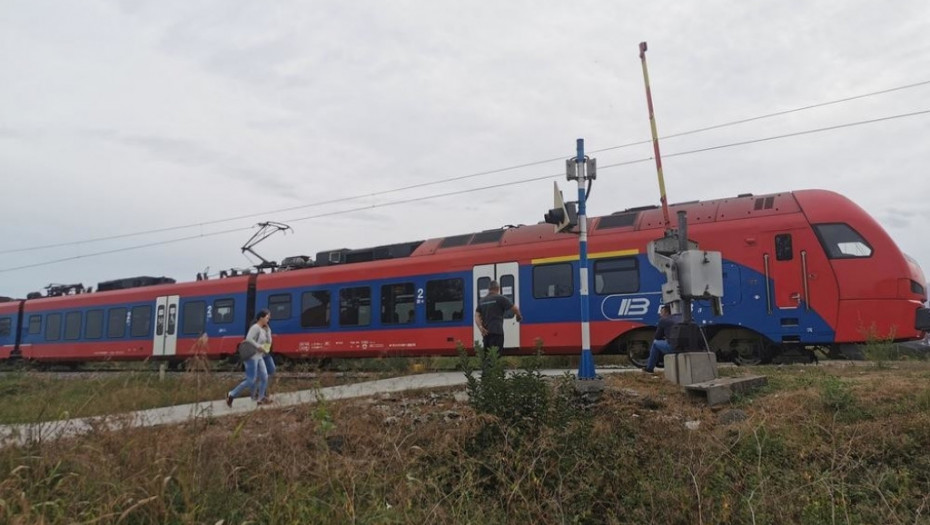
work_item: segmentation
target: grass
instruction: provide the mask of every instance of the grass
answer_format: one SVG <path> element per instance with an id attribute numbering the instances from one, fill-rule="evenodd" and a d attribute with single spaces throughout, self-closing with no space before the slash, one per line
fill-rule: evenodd
<path id="1" fill-rule="evenodd" d="M 455 390 L 414 391 L 353 400 L 257 411 L 241 417 L 205 417 L 180 426 L 93 432 L 87 436 L 0 449 L 0 523 L 492 523 L 930 523 L 930 362 L 906 361 L 882 367 L 870 362 L 847 366 L 764 366 L 725 370 L 767 375 L 767 388 L 741 396 L 733 406 L 715 411 L 683 394 L 678 387 L 652 375 L 633 373 L 605 376 L 605 392 L 595 401 L 576 396 L 571 381 L 538 377 L 533 364 L 515 377 L 472 370 L 471 401 L 459 401 Z M 518 410 L 500 410 L 494 399 L 520 399 Z M 26 390 L 10 392 L 7 404 L 29 402 Z M 124 388 L 119 383 L 96 385 L 104 390 Z"/>
<path id="2" fill-rule="evenodd" d="M 224 399 L 226 393 L 242 379 L 242 373 L 225 363 L 195 362 L 188 367 L 188 372 L 168 374 L 163 378 L 154 372 L 154 365 L 137 363 L 121 364 L 104 363 L 93 366 L 98 372 L 42 372 L 26 369 L 12 369 L 0 374 L 0 398 L 9 401 L 0 404 L 0 425 L 87 417 L 204 401 Z M 355 360 L 335 360 L 323 371 L 314 363 L 300 363 L 283 367 L 281 376 L 272 384 L 275 392 L 286 392 L 324 387 L 414 373 L 461 370 L 460 357 L 429 357 L 425 358 L 390 358 Z M 577 366 L 577 357 L 542 357 L 538 362 L 542 368 L 563 368 Z M 500 359 L 506 368 L 519 368 L 524 358 L 508 356 Z M 624 363 L 626 359 L 616 356 L 599 356 L 599 365 L 609 366 L 613 363 Z"/>
<path id="3" fill-rule="evenodd" d="M 95 373 L 50 373 L 30 371 L 17 371 L 0 375 L 0 395 L 6 401 L 0 404 L 0 424 L 13 424 L 86 417 L 135 411 L 159 407 L 222 399 L 243 377 L 242 372 L 223 372 L 213 373 L 191 372 L 167 375 L 163 378 L 150 371 L 138 371 Z M 342 373 L 324 372 L 278 378 L 273 381 L 272 388 L 275 393 L 311 389 L 380 378 L 383 374 Z"/>

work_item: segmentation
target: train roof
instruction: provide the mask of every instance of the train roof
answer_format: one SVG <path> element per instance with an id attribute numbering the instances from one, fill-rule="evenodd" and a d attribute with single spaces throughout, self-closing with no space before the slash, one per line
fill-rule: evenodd
<path id="1" fill-rule="evenodd" d="M 170 283 L 107 291 L 37 298 L 26 301 L 26 310 L 33 311 L 39 311 L 57 308 L 61 304 L 80 307 L 89 307 L 110 303 L 115 301 L 120 302 L 148 301 L 155 297 L 166 295 L 183 294 L 189 297 L 205 296 L 215 294 L 246 293 L 249 276 L 233 277 L 203 281 L 193 281 L 178 283 Z"/>
<path id="2" fill-rule="evenodd" d="M 690 226 L 709 223 L 796 213 L 803 211 L 793 192 L 785 192 L 762 195 L 742 194 L 736 197 L 704 201 L 692 201 L 677 203 L 669 205 L 670 227 L 677 227 L 677 211 L 685 211 Z M 505 228 L 498 230 L 431 239 L 423 242 L 411 256 L 429 255 L 451 249 L 492 243 L 502 246 L 564 238 L 564 234 L 556 233 L 551 224 L 541 223 L 533 225 Z M 653 205 L 629 208 L 607 215 L 588 218 L 588 234 L 592 237 L 617 231 L 638 231 L 665 228 L 663 209 L 658 206 Z M 834 201 L 833 196 L 846 200 L 835 193 L 823 190 L 804 190 L 810 198 Z"/>
<path id="3" fill-rule="evenodd" d="M 356 249 L 344 248 L 318 252 L 315 261 L 305 256 L 297 256 L 284 259 L 297 262 L 281 269 L 291 271 L 373 261 L 419 257 L 477 249 L 486 249 L 547 241 L 563 240 L 572 238 L 556 232 L 551 224 L 539 223 L 531 225 L 507 226 L 502 228 L 422 240 Z M 760 195 L 741 194 L 734 197 L 703 201 L 680 202 L 669 205 L 669 227 L 677 227 L 677 212 L 686 211 L 689 226 L 718 222 L 807 212 L 816 217 L 818 210 L 840 207 L 865 213 L 845 197 L 828 190 L 801 190 Z M 105 293 L 108 300 L 118 296 L 128 301 L 156 296 L 163 290 L 179 290 L 187 286 L 194 286 L 197 294 L 226 293 L 244 289 L 244 280 L 250 274 L 223 273 L 222 279 L 202 280 L 173 284 L 171 279 L 150 277 L 123 279 L 101 283 L 113 286 L 125 285 L 125 289 L 52 297 L 40 297 L 41 301 L 51 307 L 59 300 L 73 301 L 76 297 L 88 297 L 77 302 L 91 305 L 98 294 Z M 624 231 L 660 230 L 666 228 L 663 211 L 660 206 L 651 205 L 628 208 L 607 215 L 588 218 L 588 236 L 593 237 Z"/>
<path id="4" fill-rule="evenodd" d="M 0 314 L 15 314 L 18 312 L 20 301 L 15 300 L 11 301 L 0 303 Z"/>

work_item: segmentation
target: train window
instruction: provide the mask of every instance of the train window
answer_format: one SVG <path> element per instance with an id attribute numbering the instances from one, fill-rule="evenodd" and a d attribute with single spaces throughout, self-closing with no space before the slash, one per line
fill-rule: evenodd
<path id="1" fill-rule="evenodd" d="M 270 317 L 271 320 L 282 320 L 291 318 L 291 294 L 277 294 L 269 296 L 268 301 L 268 308 L 271 314 Z"/>
<path id="2" fill-rule="evenodd" d="M 57 313 L 53 314 L 49 314 L 46 319 L 45 336 L 45 341 L 58 341 L 61 337 L 61 314 Z"/>
<path id="3" fill-rule="evenodd" d="M 76 340 L 80 338 L 81 326 L 83 317 L 81 312 L 68 312 L 65 317 L 64 340 Z"/>
<path id="4" fill-rule="evenodd" d="M 613 294 L 632 293 L 638 292 L 640 288 L 638 261 L 634 256 L 625 258 L 605 259 L 597 260 L 594 265 L 595 287 L 595 293 L 603 295 Z"/>
<path id="5" fill-rule="evenodd" d="M 846 224 L 821 224 L 814 226 L 817 235 L 828 257 L 832 259 L 870 257 L 872 253 L 872 248 L 859 233 Z"/>
<path id="6" fill-rule="evenodd" d="M 464 311 L 464 280 L 457 278 L 428 281 L 426 285 L 426 309 L 428 322 L 436 322 L 451 321 L 461 319 Z"/>
<path id="7" fill-rule="evenodd" d="M 516 293 L 515 279 L 514 275 L 508 274 L 499 276 L 499 284 L 501 288 L 501 295 L 509 299 L 512 303 L 516 304 L 515 291 Z M 516 316 L 513 310 L 504 311 L 504 319 L 510 319 Z"/>
<path id="8" fill-rule="evenodd" d="M 910 286 L 911 292 L 917 295 L 921 295 L 921 296 L 925 295 L 925 291 L 924 286 L 917 282 L 911 279 Z"/>
<path id="9" fill-rule="evenodd" d="M 479 299 L 484 297 L 487 295 L 491 279 L 490 277 L 480 277 L 477 281 L 476 285 Z"/>
<path id="10" fill-rule="evenodd" d="M 9 317 L 0 318 L 0 337 L 6 336 L 10 336 L 12 331 L 12 319 Z"/>
<path id="11" fill-rule="evenodd" d="M 184 304 L 182 323 L 182 333 L 185 335 L 199 335 L 204 332 L 206 317 L 206 303 L 203 301 L 192 301 Z"/>
<path id="12" fill-rule="evenodd" d="M 101 339 L 103 332 L 103 310 L 89 310 L 85 317 L 85 338 L 90 339 Z"/>
<path id="13" fill-rule="evenodd" d="M 413 323 L 415 319 L 415 287 L 413 283 L 398 283 L 394 284 L 381 286 L 381 324 L 402 324 Z"/>
<path id="14" fill-rule="evenodd" d="M 109 338 L 120 338 L 124 337 L 125 333 L 127 313 L 128 312 L 127 308 L 113 308 L 108 311 L 107 336 Z"/>
<path id="15" fill-rule="evenodd" d="M 340 326 L 366 326 L 370 324 L 371 314 L 371 291 L 370 287 L 357 287 L 353 288 L 340 289 Z"/>
<path id="16" fill-rule="evenodd" d="M 41 315 L 31 315 L 29 319 L 28 330 L 28 335 L 36 335 L 41 333 L 42 317 Z"/>
<path id="17" fill-rule="evenodd" d="M 567 297 L 573 295 L 573 282 L 572 267 L 569 263 L 547 264 L 533 267 L 533 288 L 534 298 L 540 299 L 545 298 Z"/>
<path id="18" fill-rule="evenodd" d="M 303 292 L 301 299 L 301 327 L 328 327 L 330 323 L 330 292 L 325 290 Z"/>
<path id="19" fill-rule="evenodd" d="M 164 336 L 165 314 L 165 305 L 158 305 L 156 312 L 156 321 L 155 336 Z"/>
<path id="20" fill-rule="evenodd" d="M 177 324 L 177 312 L 178 304 L 169 304 L 168 307 L 167 325 L 166 334 L 170 336 L 176 334 Z"/>
<path id="21" fill-rule="evenodd" d="M 775 244 L 776 260 L 783 261 L 792 260 L 793 258 L 792 238 L 790 234 L 780 234 L 775 236 Z"/>
<path id="22" fill-rule="evenodd" d="M 130 334 L 131 337 L 141 337 L 151 335 L 152 315 L 153 311 L 152 307 L 148 305 L 133 307 L 131 311 Z"/>
<path id="23" fill-rule="evenodd" d="M 232 323 L 234 319 L 234 307 L 235 303 L 233 299 L 219 299 L 213 302 L 213 323 L 220 324 Z"/>

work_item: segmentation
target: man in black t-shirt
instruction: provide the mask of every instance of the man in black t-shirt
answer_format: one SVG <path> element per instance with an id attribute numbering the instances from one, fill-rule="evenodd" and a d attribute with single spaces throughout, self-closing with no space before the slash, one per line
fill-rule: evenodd
<path id="1" fill-rule="evenodd" d="M 491 281 L 488 287 L 488 292 L 486 296 L 479 299 L 475 315 L 475 321 L 483 338 L 483 343 L 485 350 L 495 346 L 502 353 L 504 346 L 504 340 L 503 319 L 506 312 L 513 310 L 517 321 L 521 322 L 523 318 L 519 308 L 506 297 L 499 294 L 501 285 L 496 281 Z"/>
<path id="2" fill-rule="evenodd" d="M 671 316 L 669 305 L 663 305 L 660 309 L 660 318 L 658 322 L 654 340 L 650 349 L 649 357 L 644 371 L 652 373 L 660 357 L 671 352 L 672 350 L 667 340 L 669 328 L 677 323 L 675 318 Z"/>

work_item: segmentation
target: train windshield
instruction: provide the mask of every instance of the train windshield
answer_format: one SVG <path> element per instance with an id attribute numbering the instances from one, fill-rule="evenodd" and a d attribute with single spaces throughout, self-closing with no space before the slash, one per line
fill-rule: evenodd
<path id="1" fill-rule="evenodd" d="M 822 224 L 814 226 L 817 235 L 828 257 L 832 259 L 849 258 L 861 258 L 870 257 L 873 251 L 871 247 L 861 235 L 848 225 L 840 223 L 841 224 Z"/>

